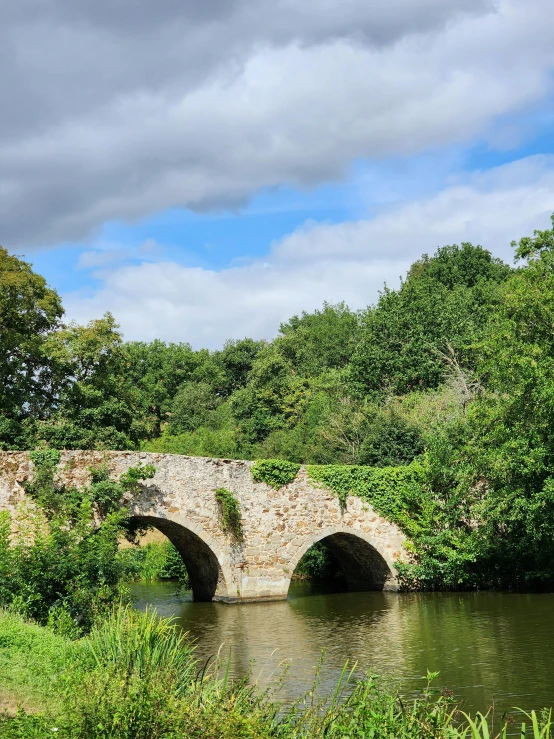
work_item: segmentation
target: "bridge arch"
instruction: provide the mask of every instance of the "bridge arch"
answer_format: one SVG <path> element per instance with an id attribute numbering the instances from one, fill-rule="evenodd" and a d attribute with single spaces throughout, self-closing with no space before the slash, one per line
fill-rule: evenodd
<path id="1" fill-rule="evenodd" d="M 297 550 L 292 561 L 291 577 L 302 556 L 316 543 L 321 542 L 327 546 L 338 562 L 343 572 L 349 590 L 353 591 L 384 590 L 394 591 L 398 590 L 398 584 L 392 560 L 380 542 L 370 535 L 360 530 L 343 526 L 338 526 L 320 530 L 309 537 Z"/>
<path id="2" fill-rule="evenodd" d="M 232 575 L 228 572 L 219 547 L 210 535 L 200 529 L 197 525 L 151 514 L 132 513 L 131 523 L 145 528 L 152 527 L 158 530 L 166 536 L 176 548 L 184 562 L 188 573 L 194 601 L 230 600 L 228 587 Z"/>

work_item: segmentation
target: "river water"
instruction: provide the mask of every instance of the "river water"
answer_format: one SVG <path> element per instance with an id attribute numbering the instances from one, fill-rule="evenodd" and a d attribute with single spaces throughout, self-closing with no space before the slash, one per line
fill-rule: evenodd
<path id="1" fill-rule="evenodd" d="M 160 615 L 175 617 L 180 626 L 197 641 L 197 655 L 204 661 L 221 649 L 225 657 L 231 649 L 231 672 L 236 677 L 250 673 L 264 687 L 277 679 L 286 663 L 290 668 L 280 696 L 286 700 L 293 700 L 312 686 L 315 667 L 325 649 L 320 688 L 323 693 L 332 690 L 346 660 L 357 661 L 359 673 L 372 672 L 401 682 L 403 692 L 408 694 L 424 685 L 421 678 L 428 670 L 440 673 L 433 685 L 451 690 L 468 711 L 485 710 L 494 703 L 496 716 L 515 706 L 530 709 L 554 704 L 554 594 L 454 593 L 322 593 L 308 583 L 298 582 L 292 584 L 287 601 L 238 605 L 215 603 L 193 603 L 190 592 L 181 591 L 176 583 L 133 584 L 132 594 L 136 607 L 144 609 L 150 603 Z"/>

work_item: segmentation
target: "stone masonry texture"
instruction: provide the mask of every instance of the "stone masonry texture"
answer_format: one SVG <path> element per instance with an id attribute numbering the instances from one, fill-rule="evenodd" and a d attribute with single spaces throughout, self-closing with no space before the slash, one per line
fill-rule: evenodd
<path id="1" fill-rule="evenodd" d="M 163 532 L 179 550 L 188 568 L 195 599 L 239 602 L 286 599 L 292 574 L 302 555 L 316 542 L 324 539 L 341 564 L 351 589 L 362 590 L 373 589 L 398 590 L 394 562 L 407 559 L 404 536 L 397 526 L 383 518 L 366 502 L 350 496 L 343 511 L 335 494 L 309 481 L 305 467 L 301 468 L 295 480 L 278 490 L 252 480 L 250 469 L 253 462 L 139 452 L 65 451 L 57 471 L 66 484 L 79 487 L 89 483 L 89 467 L 107 464 L 111 475 L 117 477 L 133 465 L 152 464 L 156 469 L 155 477 L 144 482 L 141 492 L 126 503 L 132 515 Z M 33 466 L 26 452 L 0 452 L 0 510 L 8 510 L 16 517 L 19 508 L 27 504 L 22 482 L 33 475 Z M 243 535 L 242 541 L 237 541 L 222 529 L 220 512 L 215 497 L 215 490 L 222 487 L 231 491 L 240 503 Z"/>

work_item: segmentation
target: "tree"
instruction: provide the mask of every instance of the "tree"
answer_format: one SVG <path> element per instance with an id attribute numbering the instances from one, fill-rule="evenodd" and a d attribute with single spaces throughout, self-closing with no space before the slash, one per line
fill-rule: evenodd
<path id="1" fill-rule="evenodd" d="M 201 362 L 201 353 L 194 352 L 188 343 L 168 344 L 158 340 L 149 343 L 141 342 L 129 342 L 124 344 L 122 349 L 126 364 L 126 392 L 134 397 L 139 417 L 135 419 L 135 429 L 141 439 L 147 439 L 159 436 L 163 425 L 168 419 L 174 399 L 181 385 L 189 380 Z"/>
<path id="2" fill-rule="evenodd" d="M 291 369 L 290 365 L 279 352 L 276 346 L 272 344 L 263 349 L 258 355 L 248 376 L 248 384 L 234 392 L 229 401 L 232 412 L 245 443 L 250 444 L 263 441 L 271 431 L 293 427 L 300 417 L 308 396 L 309 388 L 306 378 L 298 377 Z"/>
<path id="3" fill-rule="evenodd" d="M 172 433 L 179 433 L 185 431 L 192 431 L 209 424 L 210 417 L 221 401 L 208 383 L 194 382 L 187 382 L 180 388 L 173 401 L 169 425 Z"/>
<path id="4" fill-rule="evenodd" d="M 423 439 L 420 430 L 397 413 L 384 411 L 376 415 L 360 447 L 358 458 L 358 464 L 380 467 L 405 465 L 409 463 L 424 451 Z"/>
<path id="5" fill-rule="evenodd" d="M 233 392 L 247 384 L 249 374 L 257 357 L 262 349 L 266 346 L 266 342 L 247 338 L 240 340 L 230 340 L 225 342 L 223 350 L 215 353 L 215 358 L 223 369 L 224 375 L 224 379 L 221 387 L 217 389 L 221 395 L 228 396 Z"/>
<path id="6" fill-rule="evenodd" d="M 36 440 L 54 448 L 83 449 L 122 449 L 133 448 L 137 441 L 133 428 L 135 412 L 134 398 L 126 383 L 127 362 L 122 347 L 122 339 L 113 317 L 108 313 L 101 319 L 94 320 L 83 326 L 72 323 L 49 336 L 47 351 L 52 360 L 55 393 L 51 409 L 45 418 L 36 422 L 35 427 Z"/>
<path id="7" fill-rule="evenodd" d="M 460 247 L 455 245 L 440 248 L 432 259 L 425 255 L 411 267 L 399 290 L 384 289 L 376 307 L 368 309 L 362 319 L 361 338 L 350 365 L 350 382 L 357 393 L 377 395 L 382 393 L 401 394 L 420 389 L 435 388 L 445 379 L 445 366 L 441 356 L 450 346 L 463 357 L 464 350 L 479 337 L 496 300 L 496 289 L 509 275 L 511 269 L 478 246 L 465 243 Z"/>
<path id="8" fill-rule="evenodd" d="M 56 291 L 50 288 L 43 277 L 33 272 L 30 265 L 0 247 L 0 350 L 2 357 L 0 364 L 0 448 L 17 448 L 25 445 L 23 422 L 29 417 L 40 415 L 52 400 L 51 381 L 52 368 L 50 357 L 46 348 L 49 338 L 58 329 L 63 312 L 61 301 Z"/>
<path id="9" fill-rule="evenodd" d="M 358 340 L 360 327 L 358 314 L 352 311 L 343 302 L 336 305 L 324 303 L 322 310 L 316 310 L 312 313 L 303 312 L 300 317 L 294 316 L 288 321 L 280 325 L 280 336 L 274 341 L 279 352 L 287 359 L 298 373 L 305 376 L 316 376 L 329 369 L 341 369 L 348 365 Z"/>
<path id="10" fill-rule="evenodd" d="M 428 537 L 429 545 L 424 559 L 430 581 L 450 585 L 511 588 L 532 587 L 552 587 L 554 580 L 554 353 L 554 295 L 554 221 L 552 231 L 539 232 L 516 243 L 516 257 L 529 260 L 526 266 L 516 270 L 498 290 L 496 305 L 472 350 L 480 390 L 467 405 L 465 417 L 436 429 L 428 444 L 429 483 L 440 506 L 433 536 Z"/>

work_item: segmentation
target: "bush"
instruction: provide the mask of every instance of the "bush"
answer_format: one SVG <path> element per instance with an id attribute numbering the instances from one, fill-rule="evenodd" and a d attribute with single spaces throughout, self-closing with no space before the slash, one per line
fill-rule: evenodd
<path id="1" fill-rule="evenodd" d="M 263 482 L 272 487 L 278 489 L 291 482 L 295 479 L 301 465 L 287 460 L 273 459 L 275 460 L 258 460 L 251 468 L 252 478 L 258 482 Z"/>
<path id="2" fill-rule="evenodd" d="M 92 483 L 85 489 L 66 488 L 54 479 L 59 453 L 34 453 L 35 478 L 25 485 L 27 493 L 38 504 L 38 509 L 28 511 L 23 519 L 18 520 L 20 533 L 12 538 L 10 514 L 5 512 L 0 513 L 0 606 L 8 606 L 37 621 L 72 636 L 76 636 L 89 630 L 95 619 L 121 596 L 121 584 L 125 571 L 122 560 L 118 555 L 118 540 L 126 530 L 128 512 L 120 508 L 121 498 L 127 492 L 136 493 L 141 480 L 154 475 L 153 467 L 131 468 L 117 481 L 109 480 L 107 468 L 92 470 Z"/>

